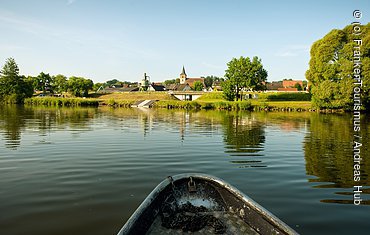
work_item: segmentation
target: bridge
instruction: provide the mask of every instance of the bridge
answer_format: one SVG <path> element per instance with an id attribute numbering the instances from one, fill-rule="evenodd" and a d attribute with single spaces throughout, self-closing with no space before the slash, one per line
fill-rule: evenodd
<path id="1" fill-rule="evenodd" d="M 202 91 L 169 91 L 169 94 L 175 97 L 180 100 L 184 100 L 189 101 L 195 100 L 202 96 L 204 94 L 206 94 Z"/>

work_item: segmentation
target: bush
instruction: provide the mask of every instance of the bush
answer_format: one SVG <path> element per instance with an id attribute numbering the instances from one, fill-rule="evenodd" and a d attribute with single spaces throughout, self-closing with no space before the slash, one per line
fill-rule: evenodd
<path id="1" fill-rule="evenodd" d="M 243 110 L 251 110 L 252 108 L 251 102 L 249 101 L 239 101 L 241 102 L 237 102 L 238 108 L 238 109 Z"/>
<path id="2" fill-rule="evenodd" d="M 267 94 L 266 99 L 269 101 L 311 101 L 311 94 L 307 93 L 299 92 L 293 93 L 289 93 L 281 92 L 283 93 L 279 93 Z"/>
<path id="3" fill-rule="evenodd" d="M 250 101 L 230 101 L 208 102 L 186 101 L 181 101 L 177 100 L 179 101 L 159 101 L 154 104 L 154 107 L 161 108 L 174 109 L 172 108 L 179 109 L 191 109 L 195 110 L 200 109 L 211 110 L 209 109 L 226 110 L 251 110 L 252 106 Z"/>
<path id="4" fill-rule="evenodd" d="M 200 101 L 201 100 L 224 100 L 224 94 L 221 92 L 209 92 L 204 94 L 198 99 L 196 99 Z"/>
<path id="5" fill-rule="evenodd" d="M 112 98 L 111 98 L 107 101 L 107 105 L 110 106 L 115 106 L 116 104 L 115 100 Z"/>
<path id="6" fill-rule="evenodd" d="M 213 103 L 205 102 L 207 103 L 203 103 L 201 108 L 204 109 L 209 110 L 210 109 L 214 109 L 215 107 Z"/>
<path id="7" fill-rule="evenodd" d="M 24 101 L 25 104 L 30 105 L 34 105 L 55 106 L 97 106 L 99 105 L 99 101 L 95 99 L 91 99 L 71 98 L 73 99 L 67 98 L 47 97 L 39 98 L 41 97 L 36 97 L 32 98 L 26 98 Z"/>

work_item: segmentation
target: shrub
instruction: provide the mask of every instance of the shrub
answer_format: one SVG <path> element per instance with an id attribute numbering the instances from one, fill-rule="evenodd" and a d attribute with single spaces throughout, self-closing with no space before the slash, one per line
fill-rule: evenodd
<path id="1" fill-rule="evenodd" d="M 268 94 L 265 98 L 269 101 L 311 101 L 311 94 L 307 93 L 299 92 L 293 93 L 289 93 L 281 92 L 283 93 L 278 93 Z"/>

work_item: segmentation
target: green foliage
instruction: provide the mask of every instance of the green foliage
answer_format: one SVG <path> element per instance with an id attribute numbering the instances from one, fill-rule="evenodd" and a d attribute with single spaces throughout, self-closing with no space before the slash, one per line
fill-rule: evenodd
<path id="1" fill-rule="evenodd" d="M 243 89 L 254 90 L 263 90 L 264 88 L 262 83 L 266 81 L 267 77 L 267 71 L 263 67 L 261 60 L 255 56 L 252 60 L 248 57 L 241 56 L 239 59 L 234 58 L 227 64 L 228 68 L 226 71 L 225 76 L 227 80 L 231 84 L 226 84 L 226 88 L 229 89 L 224 93 L 230 93 L 224 95 L 229 101 L 233 97 L 232 92 L 229 90 L 234 87 L 235 89 L 235 96 L 238 101 L 240 91 Z"/>
<path id="2" fill-rule="evenodd" d="M 106 83 L 107 87 L 111 87 L 111 86 L 120 82 L 120 81 L 116 79 L 114 79 L 106 81 Z"/>
<path id="3" fill-rule="evenodd" d="M 221 102 L 215 102 L 214 105 L 215 109 L 220 110 L 229 110 L 231 109 L 231 105 L 230 103 L 232 102 L 223 101 L 219 101 Z"/>
<path id="4" fill-rule="evenodd" d="M 105 88 L 105 84 L 103 83 L 94 83 L 93 88 L 92 88 L 95 92 L 99 90 L 100 86 L 101 87 Z"/>
<path id="5" fill-rule="evenodd" d="M 297 82 L 294 86 L 295 89 L 296 87 L 298 91 L 302 91 L 303 90 L 302 86 L 298 83 Z"/>
<path id="6" fill-rule="evenodd" d="M 24 99 L 32 96 L 33 92 L 32 81 L 30 81 L 23 76 L 19 76 L 19 69 L 17 64 L 13 58 L 8 58 L 0 73 L 0 101 L 7 103 L 23 103 Z"/>
<path id="7" fill-rule="evenodd" d="M 328 183 L 317 185 L 323 188 L 334 188 L 338 187 L 345 188 L 353 188 L 353 158 L 347 156 L 353 156 L 353 134 L 360 135 L 362 140 L 369 140 L 370 128 L 369 121 L 364 119 L 361 127 L 361 132 L 354 133 L 352 125 L 349 125 L 350 120 L 347 115 L 316 115 L 312 114 L 310 117 L 310 124 L 308 127 L 309 138 L 304 141 L 303 146 L 307 174 L 315 176 L 314 181 Z M 360 185 L 369 185 L 370 164 L 368 156 L 370 156 L 370 148 L 364 145 L 361 149 L 361 155 L 363 159 L 361 163 L 361 175 L 367 175 L 361 178 Z M 350 204 L 353 200 L 348 200 Z"/>
<path id="8" fill-rule="evenodd" d="M 212 76 L 206 76 L 204 79 L 204 83 L 206 87 L 207 88 L 212 87 L 213 83 L 216 82 L 220 82 L 224 80 L 225 79 L 216 76 L 210 75 Z"/>
<path id="9" fill-rule="evenodd" d="M 202 91 L 204 88 L 204 86 L 202 82 L 198 81 L 196 81 L 195 83 L 194 81 L 193 87 L 194 85 L 194 90 L 197 91 Z"/>
<path id="10" fill-rule="evenodd" d="M 67 77 L 63 75 L 59 74 L 55 76 L 53 76 L 52 81 L 52 87 L 53 91 L 59 93 L 66 92 L 68 90 Z"/>
<path id="11" fill-rule="evenodd" d="M 20 76 L 19 75 L 19 68 L 14 58 L 8 58 L 2 69 L 0 73 L 2 77 L 12 77 L 12 78 Z"/>
<path id="12" fill-rule="evenodd" d="M 214 92 L 208 92 L 204 94 L 196 100 L 203 100 L 201 101 L 206 100 L 204 101 L 209 100 L 224 100 L 224 96 L 223 92 L 218 92 L 212 91 Z"/>
<path id="13" fill-rule="evenodd" d="M 252 106 L 250 101 L 249 100 L 247 101 L 242 101 L 236 102 L 237 106 L 238 106 L 237 110 L 250 110 Z"/>
<path id="14" fill-rule="evenodd" d="M 236 91 L 235 86 L 231 80 L 227 80 L 223 82 L 222 81 L 221 86 L 223 91 L 224 99 L 226 99 L 228 101 L 233 101 L 235 99 L 236 95 Z"/>
<path id="15" fill-rule="evenodd" d="M 332 108 L 351 109 L 353 101 L 353 89 L 355 80 L 353 78 L 354 62 L 354 48 L 358 46 L 354 39 L 358 39 L 358 36 L 354 35 L 352 31 L 352 25 L 348 25 L 342 30 L 335 29 L 330 32 L 321 39 L 315 42 L 311 48 L 311 58 L 309 64 L 309 70 L 306 71 L 306 79 L 310 82 L 311 88 L 313 105 L 319 108 Z M 369 98 L 370 94 L 370 35 L 370 23 L 366 25 L 361 25 L 361 30 L 362 46 L 360 46 L 361 60 L 361 76 L 363 84 L 361 98 L 366 109 L 369 110 L 370 106 Z"/>
<path id="16" fill-rule="evenodd" d="M 166 80 L 164 81 L 164 85 L 167 85 L 165 86 L 173 84 L 177 84 L 180 82 L 177 83 L 176 80 L 177 79 L 172 79 L 170 80 Z"/>
<path id="17" fill-rule="evenodd" d="M 159 101 L 154 104 L 154 107 L 160 108 L 175 109 L 181 109 L 196 110 L 203 109 L 207 110 L 211 109 L 224 110 L 251 110 L 252 106 L 250 101 L 226 101 L 214 102 L 192 101 L 184 101 L 174 100 L 172 101 Z"/>
<path id="18" fill-rule="evenodd" d="M 42 72 L 37 76 L 38 82 L 37 87 L 34 88 L 38 90 L 44 92 L 52 90 L 50 84 L 52 83 L 52 79 L 50 75 L 43 72 Z"/>
<path id="19" fill-rule="evenodd" d="M 271 101 L 311 101 L 311 94 L 307 93 L 300 92 L 290 93 L 282 92 L 278 92 L 276 93 L 267 93 L 266 96 L 262 96 L 261 94 L 260 98 L 264 97 L 266 100 Z"/>
<path id="20" fill-rule="evenodd" d="M 95 99 L 91 99 L 73 98 L 68 98 L 48 97 L 35 97 L 31 98 L 27 98 L 24 103 L 28 105 L 32 105 L 55 106 L 97 106 L 99 105 L 99 101 Z"/>
<path id="21" fill-rule="evenodd" d="M 107 103 L 108 106 L 115 106 L 116 105 L 116 101 L 112 98 L 108 100 Z"/>
<path id="22" fill-rule="evenodd" d="M 76 77 L 72 76 L 74 77 L 70 77 L 67 83 L 68 85 L 68 91 L 70 91 L 74 96 L 79 97 L 87 97 L 88 95 L 88 91 L 92 89 L 93 85 L 93 84 L 92 80 L 83 78 L 81 77 Z"/>
<path id="23" fill-rule="evenodd" d="M 204 83 L 207 88 L 212 87 L 213 82 L 214 80 L 213 76 L 208 76 L 204 78 Z"/>
<path id="24" fill-rule="evenodd" d="M 312 95 L 313 93 L 312 99 L 314 107 L 318 108 L 335 109 L 341 108 L 347 110 L 351 109 L 352 99 L 353 82 L 348 77 L 339 82 L 333 82 L 329 80 L 324 81 L 315 86 L 312 87 Z"/>

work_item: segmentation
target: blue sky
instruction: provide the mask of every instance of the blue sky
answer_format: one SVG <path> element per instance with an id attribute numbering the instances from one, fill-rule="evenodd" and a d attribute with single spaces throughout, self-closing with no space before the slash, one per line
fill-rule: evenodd
<path id="1" fill-rule="evenodd" d="M 342 28 L 354 21 L 352 12 L 358 8 L 364 13 L 360 23 L 367 24 L 370 20 L 370 5 L 368 0 L 285 1 L 247 0 L 151 0 L 104 0 L 0 0 L 0 62 L 2 67 L 7 57 L 15 58 L 20 68 L 21 75 L 37 75 L 43 71 L 52 75 L 61 74 L 68 76 L 80 76 L 91 79 L 95 82 L 102 82 L 115 78 L 122 81 L 140 81 L 145 71 L 150 77 L 151 81 L 162 81 L 178 77 L 183 64 L 189 77 L 197 77 L 210 75 L 223 76 L 228 61 L 235 57 L 249 57 L 258 56 L 268 72 L 268 81 L 280 80 L 284 78 L 304 79 L 305 72 L 308 68 L 309 52 L 312 43 L 321 38 L 334 28 Z"/>

